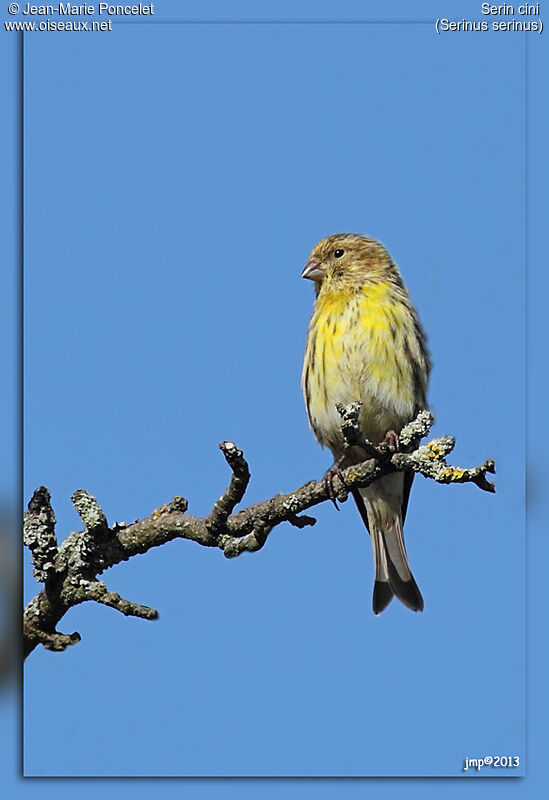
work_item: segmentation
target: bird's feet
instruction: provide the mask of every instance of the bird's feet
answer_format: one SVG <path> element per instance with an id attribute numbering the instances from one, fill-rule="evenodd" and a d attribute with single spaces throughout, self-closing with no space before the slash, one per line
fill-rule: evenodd
<path id="1" fill-rule="evenodd" d="M 386 432 L 384 439 L 380 444 L 381 449 L 386 449 L 393 453 L 397 452 L 400 448 L 399 435 L 395 430 L 391 429 Z"/>
<path id="2" fill-rule="evenodd" d="M 346 489 L 345 481 L 342 472 L 342 467 L 347 466 L 348 462 L 345 453 L 327 470 L 322 480 L 322 483 L 325 491 L 337 510 L 339 510 L 337 503 L 337 494 L 334 488 L 333 481 L 336 475 L 344 488 Z"/>

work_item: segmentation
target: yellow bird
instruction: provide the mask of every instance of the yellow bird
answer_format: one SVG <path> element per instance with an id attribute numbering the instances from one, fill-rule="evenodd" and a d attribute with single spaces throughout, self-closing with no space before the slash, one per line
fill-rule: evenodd
<path id="1" fill-rule="evenodd" d="M 314 248 L 301 275 L 315 282 L 316 300 L 308 332 L 302 377 L 302 385 L 309 422 L 318 442 L 332 451 L 336 464 L 325 474 L 329 482 L 340 468 L 368 458 L 362 449 L 346 447 L 340 431 L 341 419 L 336 408 L 337 403 L 361 402 L 360 424 L 363 435 L 373 443 L 385 441 L 395 446 L 401 428 L 427 406 L 426 397 L 430 365 L 425 336 L 398 269 L 388 252 L 380 242 L 362 235 L 345 233 L 327 236 Z M 413 477 L 411 473 L 396 472 L 379 479 L 366 488 L 353 491 L 354 498 L 372 541 L 375 566 L 373 610 L 376 615 L 384 610 L 394 595 L 413 611 L 423 611 L 423 599 L 410 569 L 403 540 L 403 526 Z"/>

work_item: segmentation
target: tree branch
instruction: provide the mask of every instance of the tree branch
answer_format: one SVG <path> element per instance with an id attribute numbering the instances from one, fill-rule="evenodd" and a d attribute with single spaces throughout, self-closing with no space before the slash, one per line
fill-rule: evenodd
<path id="1" fill-rule="evenodd" d="M 205 519 L 188 515 L 186 499 L 178 495 L 145 518 L 129 525 L 115 522 L 109 527 L 106 517 L 97 500 L 84 489 L 77 490 L 71 498 L 86 530 L 71 533 L 59 547 L 55 535 L 55 518 L 46 487 L 37 489 L 30 501 L 24 520 L 24 542 L 31 551 L 35 578 L 45 586 L 28 604 L 24 613 L 24 651 L 26 656 L 39 644 L 50 650 L 59 651 L 81 640 L 78 633 L 62 634 L 55 627 L 69 609 L 83 602 L 94 601 L 111 607 L 128 616 L 155 619 L 158 615 L 157 610 L 123 599 L 96 577 L 114 565 L 178 538 L 188 539 L 206 547 L 219 547 L 227 558 L 237 557 L 246 552 L 255 552 L 264 546 L 271 531 L 284 521 L 301 529 L 315 524 L 316 519 L 301 513 L 329 499 L 324 481 L 311 481 L 287 494 L 280 494 L 236 512 L 235 507 L 242 501 L 250 479 L 249 467 L 242 453 L 233 442 L 221 442 L 220 448 L 232 472 L 230 483 Z M 360 403 L 337 407 L 342 419 L 342 434 L 348 447 L 360 446 L 371 458 L 342 471 L 343 482 L 337 484 L 337 498 L 344 502 L 352 489 L 367 486 L 381 476 L 397 470 L 417 472 L 440 483 L 474 483 L 483 491 L 495 492 L 494 484 L 487 480 L 486 473 L 495 473 L 494 461 L 490 460 L 477 467 L 466 469 L 448 465 L 445 459 L 456 443 L 451 435 L 436 438 L 423 445 L 418 444 L 429 432 L 434 420 L 431 412 L 423 411 L 400 431 L 398 452 L 391 451 L 386 444 L 374 445 L 363 437 L 359 424 Z"/>

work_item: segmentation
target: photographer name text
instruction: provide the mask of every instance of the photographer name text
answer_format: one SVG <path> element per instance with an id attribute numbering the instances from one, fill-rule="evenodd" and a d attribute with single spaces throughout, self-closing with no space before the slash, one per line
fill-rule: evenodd
<path id="1" fill-rule="evenodd" d="M 96 6 L 88 4 L 79 4 L 63 3 L 61 2 L 55 5 L 36 5 L 28 3 L 21 9 L 20 14 L 27 16 L 90 16 L 96 14 L 100 16 L 139 16 L 154 15 L 154 3 L 146 4 L 141 3 L 121 5 L 105 3 L 100 3 Z"/>

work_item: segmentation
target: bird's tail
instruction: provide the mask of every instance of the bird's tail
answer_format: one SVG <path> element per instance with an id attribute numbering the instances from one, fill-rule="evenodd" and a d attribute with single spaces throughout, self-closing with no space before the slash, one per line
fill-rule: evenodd
<path id="1" fill-rule="evenodd" d="M 377 616 L 385 609 L 394 595 L 409 608 L 415 611 L 422 611 L 424 607 L 423 598 L 411 572 L 404 544 L 402 521 L 402 496 L 403 478 L 402 473 L 396 473 L 380 479 L 370 486 L 353 492 L 356 503 L 372 540 L 375 568 L 375 579 L 373 595 L 373 611 Z"/>

